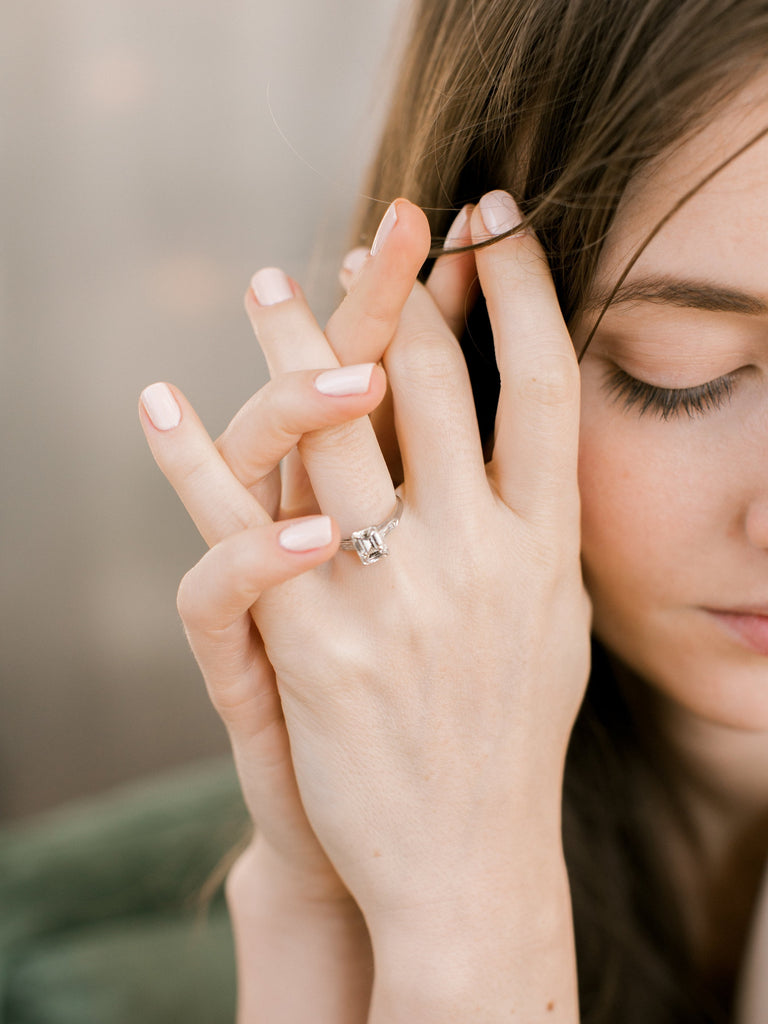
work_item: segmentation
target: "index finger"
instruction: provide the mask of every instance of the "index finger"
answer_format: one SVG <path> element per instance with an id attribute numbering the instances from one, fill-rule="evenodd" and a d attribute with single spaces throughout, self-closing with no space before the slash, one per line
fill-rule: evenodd
<path id="1" fill-rule="evenodd" d="M 189 403 L 178 389 L 161 382 L 145 388 L 140 399 L 140 418 L 148 443 L 156 462 L 177 493 L 205 541 L 212 546 L 233 533 L 270 523 L 271 517 L 234 475 L 217 449 Z"/>
<path id="2" fill-rule="evenodd" d="M 529 520 L 561 518 L 564 513 L 578 516 L 578 491 L 577 478 L 580 377 L 577 359 L 561 310 L 544 251 L 532 233 L 525 230 L 475 252 L 481 286 L 486 297 L 501 382 L 491 474 L 504 503 Z M 508 193 L 496 191 L 483 196 L 472 217 L 473 241 L 478 242 L 507 232 L 522 222 L 522 215 Z"/>
<path id="3" fill-rule="evenodd" d="M 420 208 L 404 199 L 398 199 L 391 204 L 382 221 L 372 248 L 373 258 L 368 259 L 356 279 L 354 289 L 347 294 L 326 325 L 325 334 L 341 364 L 365 361 L 379 361 L 394 336 L 403 307 L 414 286 L 419 271 L 429 252 L 431 237 L 427 218 Z"/>

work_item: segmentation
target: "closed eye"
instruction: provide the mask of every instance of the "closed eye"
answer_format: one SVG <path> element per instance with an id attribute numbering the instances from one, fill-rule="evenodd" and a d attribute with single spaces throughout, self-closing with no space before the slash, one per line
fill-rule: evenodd
<path id="1" fill-rule="evenodd" d="M 666 420 L 685 414 L 693 418 L 715 411 L 725 405 L 730 399 L 734 389 L 737 370 L 701 385 L 676 389 L 663 388 L 640 380 L 629 375 L 622 369 L 615 367 L 605 381 L 605 389 L 617 401 L 621 401 L 626 410 L 636 410 L 639 416 L 652 412 L 658 418 Z"/>

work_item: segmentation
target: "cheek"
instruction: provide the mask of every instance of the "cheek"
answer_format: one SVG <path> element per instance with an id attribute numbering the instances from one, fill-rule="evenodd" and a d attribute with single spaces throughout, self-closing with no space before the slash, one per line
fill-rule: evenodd
<path id="1" fill-rule="evenodd" d="M 584 410 L 580 440 L 579 476 L 582 505 L 582 555 L 586 582 L 596 604 L 596 619 L 610 613 L 610 608 L 626 608 L 633 614 L 685 597 L 695 578 L 697 560 L 694 556 L 709 532 L 712 510 L 702 501 L 710 468 L 700 445 L 694 448 L 676 438 L 676 425 L 626 416 L 612 408 L 593 408 Z"/>

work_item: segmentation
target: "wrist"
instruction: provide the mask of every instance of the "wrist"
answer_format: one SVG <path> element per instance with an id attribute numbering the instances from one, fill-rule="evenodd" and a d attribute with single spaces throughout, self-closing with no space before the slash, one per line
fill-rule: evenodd
<path id="1" fill-rule="evenodd" d="M 359 909 L 349 892 L 329 865 L 327 870 L 308 871 L 293 866 L 257 834 L 235 862 L 227 876 L 226 891 L 230 913 L 246 913 L 253 909 L 271 907 L 288 914 L 317 915 L 359 915 Z"/>
<path id="2" fill-rule="evenodd" d="M 359 1024 L 367 1019 L 373 975 L 373 961 L 367 927 L 359 908 L 351 897 L 340 893 L 338 884 L 330 888 L 323 879 L 301 877 L 256 841 L 238 859 L 227 880 L 227 897 L 234 936 L 238 979 L 238 1024 L 264 1019 L 279 1024 L 293 1024 L 310 1019 L 320 1024 Z"/>
<path id="3" fill-rule="evenodd" d="M 445 888 L 443 897 L 414 902 L 409 906 L 365 915 L 378 963 L 394 962 L 402 969 L 420 960 L 461 961 L 469 963 L 473 956 L 487 964 L 497 952 L 501 957 L 539 943 L 545 943 L 571 922 L 572 907 L 566 866 L 562 855 L 547 855 L 534 862 L 509 866 L 503 878 L 498 875 L 478 879 L 464 873 L 459 887 L 453 882 Z"/>
<path id="4" fill-rule="evenodd" d="M 471 1020 L 480 1024 L 504 1019 L 514 1012 L 514 1020 L 547 1020 L 548 1024 L 575 1024 L 578 1020 L 578 993 L 570 891 L 563 857 L 548 856 L 546 860 L 525 866 L 504 883 L 499 880 L 486 886 L 468 886 L 461 897 L 396 913 L 369 923 L 376 967 L 376 982 L 369 1024 L 386 1024 L 408 1018 L 414 1024 L 443 1024 Z"/>
<path id="5" fill-rule="evenodd" d="M 393 927 L 420 930 L 421 926 L 447 927 L 460 920 L 482 919 L 497 912 L 500 900 L 511 901 L 522 908 L 530 893 L 547 890 L 548 879 L 567 879 L 562 843 L 562 831 L 559 805 L 550 812 L 533 813 L 529 805 L 511 812 L 480 815 L 457 825 L 455 815 L 452 829 L 432 829 L 415 835 L 415 840 L 407 850 L 404 842 L 376 854 L 376 860 L 369 860 L 371 881 L 366 887 L 355 887 L 355 892 L 372 934 L 386 936 Z M 546 901 L 537 900 L 536 907 L 546 907 Z"/>

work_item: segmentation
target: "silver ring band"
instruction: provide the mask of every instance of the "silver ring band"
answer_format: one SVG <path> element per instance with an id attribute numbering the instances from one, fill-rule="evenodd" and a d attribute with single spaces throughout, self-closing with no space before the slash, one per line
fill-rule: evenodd
<path id="1" fill-rule="evenodd" d="M 344 550 L 352 550 L 356 551 L 363 565 L 370 565 L 389 555 L 389 549 L 382 539 L 397 526 L 402 515 L 403 503 L 401 498 L 397 494 L 395 506 L 390 516 L 380 524 L 353 532 L 349 538 L 341 539 L 340 548 Z"/>

